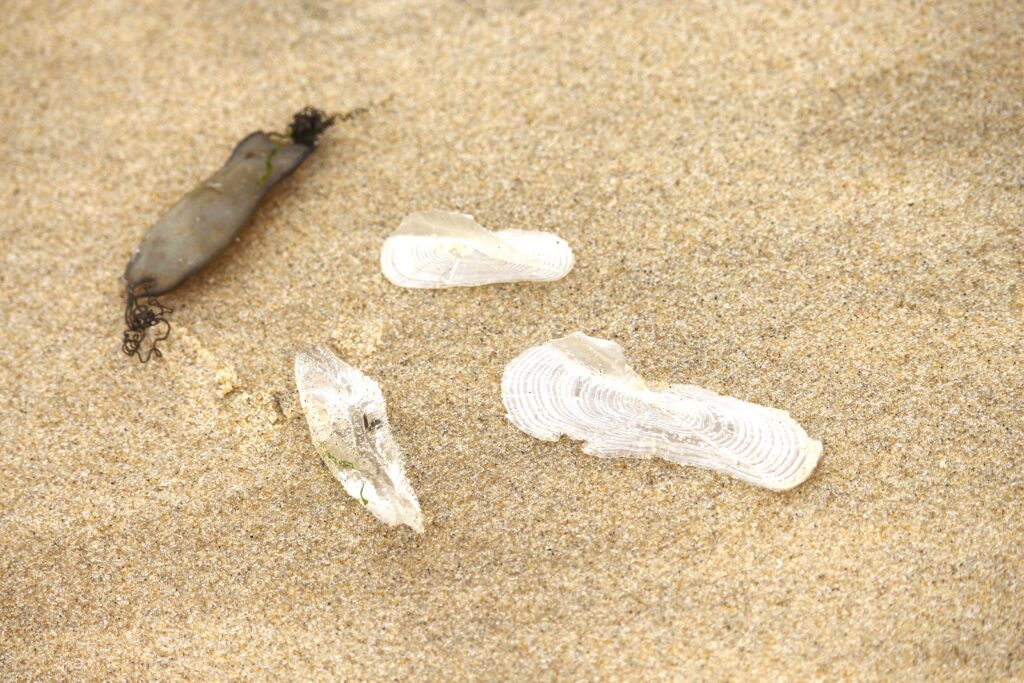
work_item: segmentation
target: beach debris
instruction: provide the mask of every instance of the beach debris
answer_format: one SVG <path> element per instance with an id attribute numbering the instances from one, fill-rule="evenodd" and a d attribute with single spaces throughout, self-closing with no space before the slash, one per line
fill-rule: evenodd
<path id="1" fill-rule="evenodd" d="M 566 241 L 551 233 L 510 229 L 491 232 L 478 224 L 471 215 L 442 211 L 409 214 L 383 245 L 380 259 L 383 273 L 388 280 L 399 286 L 410 288 L 448 288 L 523 281 L 553 281 L 564 277 L 574 265 L 574 254 Z"/>
<path id="2" fill-rule="evenodd" d="M 166 316 L 173 311 L 156 298 L 175 289 L 192 275 L 207 265 L 233 241 L 236 236 L 249 222 L 258 205 L 271 189 L 294 171 L 315 149 L 320 135 L 338 119 L 353 115 L 329 116 L 314 108 L 307 107 L 297 113 L 284 133 L 254 132 L 238 143 L 228 160 L 220 169 L 179 200 L 146 234 L 128 262 L 123 278 L 126 290 L 125 325 L 121 350 L 129 356 L 136 356 L 143 362 L 162 355 L 157 345 L 168 337 L 171 328 Z"/>
<path id="3" fill-rule="evenodd" d="M 506 366 L 500 387 L 508 419 L 519 429 L 540 440 L 557 441 L 563 434 L 574 440 L 584 440 L 583 452 L 600 457 L 660 457 L 670 462 L 713 469 L 768 489 L 787 490 L 807 480 L 818 462 L 822 448 L 787 412 L 728 397 L 697 386 L 675 384 L 653 389 L 628 365 L 620 345 L 578 332 L 526 350 Z"/>
<path id="4" fill-rule="evenodd" d="M 404 524 L 420 533 L 424 532 L 423 518 L 417 498 L 405 475 L 403 456 L 391 433 L 384 397 L 378 384 L 339 358 L 326 346 L 315 346 L 297 353 L 295 360 L 295 375 L 301 403 L 315 448 L 333 476 L 340 481 L 346 492 L 381 521 L 390 526 Z"/>

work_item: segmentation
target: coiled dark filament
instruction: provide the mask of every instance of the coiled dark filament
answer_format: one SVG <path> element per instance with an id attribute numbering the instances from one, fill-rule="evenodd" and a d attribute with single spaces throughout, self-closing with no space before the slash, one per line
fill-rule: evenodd
<path id="1" fill-rule="evenodd" d="M 134 291 L 139 287 L 127 286 L 126 291 L 125 323 L 127 328 L 123 334 L 122 351 L 129 356 L 137 356 L 141 363 L 146 363 L 153 357 L 163 357 L 157 345 L 169 337 L 170 329 L 169 321 L 163 316 L 173 312 L 173 309 L 163 305 L 154 297 L 149 297 L 144 304 L 141 300 L 145 295 L 145 290 L 138 294 Z M 149 329 L 159 327 L 158 331 L 150 333 Z M 149 343 L 145 344 L 148 337 Z"/>

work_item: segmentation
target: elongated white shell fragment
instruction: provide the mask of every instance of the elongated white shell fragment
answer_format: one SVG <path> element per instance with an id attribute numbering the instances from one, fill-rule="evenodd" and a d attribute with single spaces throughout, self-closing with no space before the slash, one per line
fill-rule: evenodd
<path id="1" fill-rule="evenodd" d="M 301 402 L 314 444 L 323 461 L 349 494 L 379 519 L 390 526 L 405 524 L 421 534 L 424 530 L 422 514 L 417 498 L 405 475 L 402 453 L 393 438 L 389 425 L 384 397 L 378 384 L 341 360 L 326 347 L 318 346 L 297 353 L 295 360 L 295 374 Z"/>
<path id="2" fill-rule="evenodd" d="M 714 469 L 768 489 L 783 490 L 797 486 L 809 477 L 818 462 L 822 447 L 787 412 L 746 402 L 691 385 L 672 385 L 665 389 L 652 389 L 629 367 L 619 344 L 577 333 L 529 349 L 509 363 L 502 377 L 502 396 L 509 420 L 519 429 L 541 440 L 556 441 L 563 435 L 585 442 L 583 452 L 601 457 L 659 457 L 678 464 Z"/>
<path id="3" fill-rule="evenodd" d="M 523 281 L 553 281 L 564 277 L 574 265 L 574 254 L 566 241 L 551 233 L 510 229 L 493 232 L 482 227 L 470 215 L 439 211 L 407 215 L 396 231 L 385 241 L 381 253 L 381 268 L 386 278 L 396 285 L 409 288 L 443 288 Z"/>

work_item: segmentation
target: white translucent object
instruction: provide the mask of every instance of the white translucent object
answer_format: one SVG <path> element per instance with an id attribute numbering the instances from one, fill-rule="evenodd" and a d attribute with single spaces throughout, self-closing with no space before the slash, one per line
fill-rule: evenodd
<path id="1" fill-rule="evenodd" d="M 659 457 L 674 463 L 714 469 L 766 488 L 780 490 L 793 488 L 808 478 L 818 462 L 823 447 L 784 411 L 738 400 L 693 385 L 671 385 L 663 389 L 652 389 L 628 366 L 621 347 L 613 342 L 577 333 L 529 349 L 509 363 L 502 377 L 502 398 L 510 421 L 519 429 L 541 440 L 556 441 L 562 434 L 584 442 L 583 452 L 601 457 Z"/>
<path id="2" fill-rule="evenodd" d="M 389 425 L 384 397 L 378 384 L 341 360 L 329 348 L 318 346 L 298 352 L 295 359 L 295 375 L 300 398 L 315 448 L 334 477 L 340 481 L 347 492 L 381 521 L 391 526 L 403 523 L 421 534 L 424 530 L 422 513 L 416 496 L 405 475 L 402 453 L 393 438 Z"/>
<path id="3" fill-rule="evenodd" d="M 439 211 L 407 215 L 396 231 L 385 241 L 381 251 L 381 268 L 386 278 L 394 284 L 409 288 L 444 288 L 524 281 L 553 281 L 564 277 L 574 265 L 574 254 L 566 241 L 551 233 L 519 230 L 490 231 L 479 225 L 470 215 Z"/>

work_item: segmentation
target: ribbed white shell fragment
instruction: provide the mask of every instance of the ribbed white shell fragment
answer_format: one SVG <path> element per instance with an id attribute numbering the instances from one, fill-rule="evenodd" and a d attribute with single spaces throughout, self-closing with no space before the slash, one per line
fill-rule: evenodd
<path id="1" fill-rule="evenodd" d="M 295 360 L 295 374 L 301 402 L 315 447 L 333 476 L 339 480 L 347 492 L 381 521 L 391 526 L 403 523 L 421 534 L 424 530 L 422 514 L 417 498 L 405 475 L 402 454 L 392 435 L 389 425 L 384 397 L 378 384 L 341 360 L 326 347 L 318 346 L 297 353 Z"/>
<path id="2" fill-rule="evenodd" d="M 482 227 L 470 215 L 439 211 L 407 215 L 396 231 L 384 242 L 381 253 L 381 268 L 386 278 L 396 285 L 409 288 L 444 288 L 524 281 L 553 281 L 564 277 L 574 265 L 574 254 L 566 241 L 551 233 L 508 229 L 493 232 Z"/>
<path id="3" fill-rule="evenodd" d="M 527 350 L 507 365 L 502 380 L 502 396 L 509 420 L 523 431 L 541 440 L 556 441 L 562 434 L 584 442 L 583 452 L 601 457 L 658 457 L 682 465 L 692 465 L 718 470 L 754 484 L 776 490 L 790 489 L 805 481 L 817 465 L 822 443 L 812 439 L 786 412 L 746 402 L 691 385 L 672 385 L 664 389 L 652 389 L 629 367 L 622 350 L 616 343 L 576 333 Z"/>

